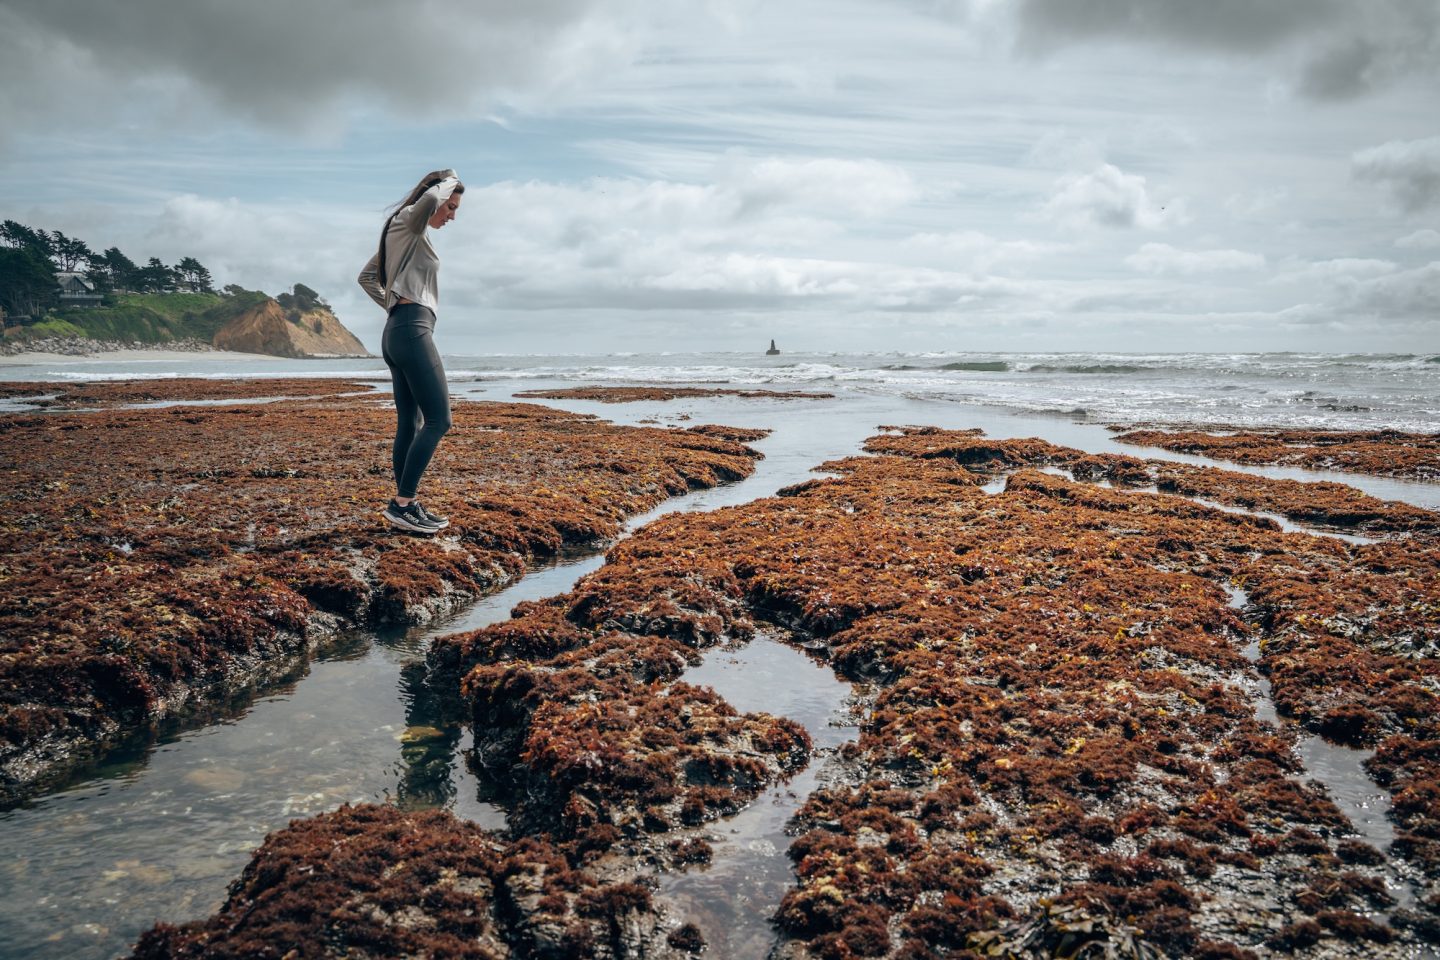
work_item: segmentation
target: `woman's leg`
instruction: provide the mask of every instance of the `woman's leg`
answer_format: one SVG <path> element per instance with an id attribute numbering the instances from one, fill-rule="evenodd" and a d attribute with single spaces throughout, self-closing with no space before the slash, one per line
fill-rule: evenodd
<path id="1" fill-rule="evenodd" d="M 396 458 L 398 497 L 414 498 L 421 479 L 440 440 L 451 427 L 450 401 L 443 366 L 427 326 L 415 325 L 408 329 L 400 328 L 402 334 L 396 338 L 394 352 L 410 398 L 423 420 L 423 425 L 413 436 L 401 461 L 397 435 Z M 397 410 L 399 392 L 397 387 Z"/>
<path id="2" fill-rule="evenodd" d="M 420 410 L 400 362 L 392 353 L 392 340 L 398 339 L 399 334 L 392 335 L 393 328 L 387 324 L 382 340 L 382 355 L 390 372 L 397 419 L 396 433 L 392 447 L 392 465 L 397 493 L 400 492 L 406 459 L 420 425 Z"/>

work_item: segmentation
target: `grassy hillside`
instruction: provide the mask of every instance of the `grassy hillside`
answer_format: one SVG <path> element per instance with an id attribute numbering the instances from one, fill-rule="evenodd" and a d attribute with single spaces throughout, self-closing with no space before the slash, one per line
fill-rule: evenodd
<path id="1" fill-rule="evenodd" d="M 187 293 L 153 294 L 121 294 L 108 298 L 105 306 L 97 308 L 76 308 L 52 312 L 43 320 L 25 329 L 25 335 L 33 338 L 82 336 L 102 340 L 139 341 L 143 343 L 162 343 L 189 338 L 210 341 L 217 329 L 232 317 L 268 299 L 265 294 L 257 291 L 247 291 L 233 296 Z"/>

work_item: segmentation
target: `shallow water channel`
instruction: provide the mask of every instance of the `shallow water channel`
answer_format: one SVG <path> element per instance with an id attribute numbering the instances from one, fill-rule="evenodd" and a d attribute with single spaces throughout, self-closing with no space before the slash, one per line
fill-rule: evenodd
<path id="1" fill-rule="evenodd" d="M 0 816 L 0 958 L 107 958 L 126 953 L 139 933 L 158 921 L 180 922 L 212 914 L 265 835 L 297 817 L 314 815 L 350 802 L 393 802 L 410 807 L 443 807 L 487 827 L 504 828 L 504 811 L 486 801 L 487 791 L 462 761 L 471 735 L 429 695 L 423 682 L 423 657 L 432 637 L 506 620 L 515 604 L 564 592 L 603 563 L 604 550 L 595 548 L 534 568 L 521 579 L 443 621 L 410 631 L 356 633 L 335 644 L 254 699 L 236 704 L 224 719 L 204 726 L 173 724 L 155 740 L 118 751 L 75 781 Z M 817 426 L 787 402 L 759 405 L 752 401 L 695 421 L 774 426 L 776 434 L 755 444 L 767 454 L 751 478 L 672 499 L 627 524 L 630 531 L 670 512 L 707 510 L 749 501 L 813 476 L 813 465 L 854 452 L 877 420 L 828 418 Z M 765 708 L 804 720 L 812 690 L 777 691 Z M 631 420 L 614 407 L 596 412 L 618 421 Z M 671 410 L 660 414 L 673 421 L 695 415 Z"/>
<path id="2" fill-rule="evenodd" d="M 471 734 L 430 697 L 421 681 L 423 656 L 432 637 L 504 620 L 517 602 L 562 593 L 604 562 L 597 550 L 568 556 L 424 629 L 350 635 L 215 723 L 164 730 L 156 740 L 119 752 L 75 781 L 0 816 L 0 958 L 107 958 L 126 953 L 138 934 L 158 921 L 181 922 L 212 914 L 264 835 L 299 817 L 321 813 L 347 802 L 393 802 L 412 807 L 443 807 L 487 827 L 504 827 L 504 810 L 486 801 L 487 789 L 463 764 Z M 713 686 L 739 710 L 764 710 L 803 722 L 816 742 L 817 755 L 805 772 L 766 793 L 741 814 L 713 825 L 714 864 L 667 877 L 661 892 L 683 903 L 712 940 L 712 956 L 763 956 L 774 936 L 767 922 L 789 880 L 784 823 L 824 773 L 824 759 L 855 733 L 854 691 L 822 664 L 764 634 L 745 646 L 714 649 L 684 680 Z M 772 428 L 772 436 L 754 444 L 766 454 L 752 478 L 674 499 L 630 523 L 632 530 L 668 512 L 707 510 L 743 503 L 806 479 L 826 460 L 859 453 L 860 442 L 886 423 L 984 428 L 991 437 L 1035 436 L 1087 450 L 1162 455 L 1119 446 L 1102 427 L 1055 418 L 1027 417 L 958 405 L 850 393 L 830 401 L 716 399 L 618 405 L 566 401 L 561 406 L 619 422 L 682 426 L 706 422 Z M 1363 808 L 1382 823 L 1356 823 L 1372 840 L 1386 826 L 1374 783 L 1347 767 L 1330 786 L 1338 794 L 1364 794 Z M 1433 484 L 1418 498 L 1400 484 L 1344 478 L 1379 495 L 1440 507 Z M 456 395 L 505 401 L 511 389 L 547 386 L 543 381 L 510 386 L 487 382 L 454 385 Z"/>

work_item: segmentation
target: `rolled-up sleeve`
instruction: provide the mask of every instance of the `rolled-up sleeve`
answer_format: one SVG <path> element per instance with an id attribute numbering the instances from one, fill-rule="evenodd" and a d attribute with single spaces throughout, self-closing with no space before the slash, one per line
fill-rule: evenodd
<path id="1" fill-rule="evenodd" d="M 369 259 L 360 273 L 358 279 L 359 284 L 368 296 L 383 309 L 387 309 L 387 297 L 385 287 L 380 283 L 378 274 L 379 262 L 378 252 Z"/>

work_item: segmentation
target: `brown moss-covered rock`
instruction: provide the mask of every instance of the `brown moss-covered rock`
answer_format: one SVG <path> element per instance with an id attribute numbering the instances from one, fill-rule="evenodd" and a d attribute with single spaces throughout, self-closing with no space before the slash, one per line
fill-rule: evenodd
<path id="1" fill-rule="evenodd" d="M 669 401 L 674 399 L 705 398 L 721 396 L 732 396 L 744 398 L 787 399 L 832 399 L 833 394 L 820 392 L 759 389 L 709 388 L 668 386 L 593 386 L 536 390 L 514 393 L 515 397 L 543 399 L 577 399 L 613 403 Z"/>
<path id="2" fill-rule="evenodd" d="M 1426 480 L 1440 478 L 1440 436 L 1404 433 L 1396 430 L 1364 431 L 1277 430 L 1216 433 L 1192 431 L 1134 430 L 1117 435 L 1118 441 L 1254 465 L 1284 465 Z"/>
<path id="3" fill-rule="evenodd" d="M 378 516 L 392 490 L 389 474 L 393 413 L 364 396 L 344 396 L 355 384 L 306 380 L 278 388 L 311 390 L 318 399 L 213 407 L 175 407 L 0 417 L 6 452 L 0 556 L 0 798 L 17 795 L 108 740 L 288 665 L 337 626 L 426 619 L 519 575 L 531 558 L 551 556 L 568 544 L 599 543 L 617 534 L 624 519 L 679 493 L 741 477 L 753 470 L 755 451 L 723 438 L 681 431 L 627 428 L 526 404 L 462 403 L 426 478 L 426 501 L 452 517 L 452 527 L 433 540 L 393 532 Z M 273 382 L 150 381 L 85 388 L 92 398 L 182 397 L 267 395 Z"/>
<path id="4" fill-rule="evenodd" d="M 18 400 L 36 408 L 108 406 L 164 402 L 254 399 L 271 399 L 285 397 L 329 397 L 368 392 L 374 389 L 371 385 L 349 381 L 315 378 L 267 378 L 233 379 L 164 378 L 122 381 L 76 382 L 12 382 L 0 384 L 0 397 Z"/>
<path id="5" fill-rule="evenodd" d="M 1261 477 L 1245 473 L 1155 459 L 1146 460 L 1113 454 L 1089 454 L 1036 439 L 990 440 L 977 431 L 948 431 L 935 428 L 892 428 L 898 432 L 872 438 L 865 444 L 868 451 L 918 458 L 952 460 L 981 473 L 1002 473 L 1022 467 L 1044 468 L 1086 482 L 1104 481 L 1120 488 L 1152 487 L 1160 491 L 1250 512 L 1277 514 L 1298 523 L 1379 533 L 1440 530 L 1440 515 L 1403 502 L 1381 500 L 1344 484 Z"/>
<path id="6" fill-rule="evenodd" d="M 606 850 L 622 839 L 643 846 L 649 836 L 700 824 L 736 811 L 768 785 L 804 765 L 810 749 L 809 735 L 794 722 L 764 714 L 739 714 L 712 691 L 678 681 L 685 669 L 697 660 L 695 650 L 750 631 L 750 622 L 713 605 L 716 594 L 698 570 L 657 570 L 649 577 L 626 558 L 628 541 L 612 551 L 611 562 L 568 595 L 518 606 L 512 621 L 435 641 L 428 662 L 438 680 L 464 673 L 463 689 L 473 707 L 478 763 L 509 786 L 518 803 L 512 820 L 525 829 L 543 831 L 585 850 Z M 689 859 L 677 848 L 677 863 Z M 635 605 L 637 592 L 648 599 Z"/>
<path id="7" fill-rule="evenodd" d="M 554 847 L 538 839 L 507 840 L 442 812 L 400 812 L 391 807 L 352 806 L 293 824 L 269 836 L 233 887 L 224 908 L 208 919 L 180 926 L 162 924 L 142 935 L 133 955 L 136 960 L 195 958 L 366 957 L 469 958 L 477 960 L 555 957 L 681 957 L 692 951 L 694 939 L 669 929 L 645 888 L 625 881 L 605 881 L 571 866 Z"/>
<path id="8" fill-rule="evenodd" d="M 1435 531 L 1440 522 L 1435 513 L 1403 502 L 1381 500 L 1346 485 L 1329 482 L 1309 482 L 1261 477 L 1217 469 L 1151 460 L 1150 465 L 1154 482 L 1159 490 L 1248 510 L 1276 513 L 1298 523 L 1337 528 L 1354 528 L 1373 533 L 1408 531 Z"/>
<path id="9" fill-rule="evenodd" d="M 1274 521 L 1147 488 L 1157 463 L 1095 456 L 1045 443 L 923 429 L 874 438 L 872 455 L 824 465 L 840 476 L 796 485 L 776 497 L 710 513 L 668 516 L 614 546 L 604 567 L 562 596 L 519 606 L 510 622 L 436 641 L 429 661 L 436 680 L 462 677 L 474 717 L 477 762 L 510 787 L 511 823 L 539 836 L 534 861 L 626 880 L 695 861 L 694 827 L 726 815 L 804 760 L 805 733 L 779 717 L 738 714 L 712 692 L 683 682 L 697 650 L 766 629 L 823 653 L 843 676 L 868 683 L 870 708 L 858 741 L 843 750 L 826 785 L 803 802 L 790 852 L 797 881 L 776 909 L 781 958 L 1043 956 L 1065 951 L 1136 957 L 1411 956 L 1430 934 L 1440 870 L 1435 639 L 1440 628 L 1440 551 L 1428 518 L 1374 505 L 1374 517 L 1408 523 L 1405 538 L 1364 544 L 1282 531 Z M 1387 852 L 1357 843 L 1349 820 L 1296 758 L 1297 725 L 1256 719 L 1265 673 L 1282 714 L 1327 733 L 1380 743 L 1370 770 L 1392 793 L 1400 834 Z M 1257 486 L 1224 471 L 1200 474 L 1210 499 L 1251 496 L 1261 511 L 1305 489 Z M 1423 877 L 1422 908 L 1386 917 L 1397 857 Z M 642 898 L 630 887 L 583 902 L 635 906 Z M 992 495 L 978 481 L 1000 468 L 1011 474 L 1003 491 Z M 701 939 L 676 930 L 667 945 L 696 950 Z"/>
<path id="10" fill-rule="evenodd" d="M 494 748 L 495 767 L 514 757 L 558 780 L 568 764 L 595 756 L 624 779 L 590 794 L 569 785 L 539 805 L 565 811 L 557 823 L 524 821 L 567 837 L 570 821 L 597 823 L 595 839 L 677 829 L 673 805 L 690 787 L 673 760 L 674 715 L 629 698 L 629 682 L 647 683 L 695 711 L 692 691 L 677 681 L 690 649 L 776 622 L 827 653 L 841 674 L 874 685 L 873 708 L 843 766 L 854 773 L 806 800 L 792 850 L 798 882 L 776 911 L 788 956 L 951 956 L 1029 936 L 1060 939 L 1082 926 L 1121 955 L 1239 957 L 1263 950 L 1278 928 L 1311 932 L 1319 944 L 1349 941 L 1384 950 L 1413 936 L 1377 920 L 1363 929 L 1349 917 L 1376 908 L 1387 860 L 1356 856 L 1349 821 L 1295 759 L 1296 730 L 1256 720 L 1259 675 L 1243 650 L 1257 640 L 1281 709 L 1320 729 L 1357 722 L 1381 738 L 1416 729 L 1438 671 L 1424 648 L 1440 621 L 1433 515 L 1373 504 L 1374 517 L 1405 523 L 1411 539 L 1368 544 L 1283 532 L 1270 520 L 1143 488 L 1157 464 L 1097 457 L 1038 441 L 990 441 L 974 433 L 910 430 L 870 441 L 877 455 L 824 465 L 842 476 L 795 485 L 777 497 L 714 513 L 668 517 L 615 547 L 606 566 L 564 597 L 520 609 L 516 621 L 438 643 L 436 660 L 465 670 L 478 730 L 521 731 Z M 1329 621 L 1323 635 L 1348 643 L 1345 662 L 1334 666 L 1335 650 L 1288 645 L 1292 637 L 1315 637 L 1295 619 Z M 1132 482 L 1111 489 L 1028 468 L 1033 464 L 1108 479 L 1113 467 Z M 1202 473 L 1210 494 L 1246 495 L 1244 474 Z M 1289 497 L 1298 510 L 1304 488 L 1259 486 L 1254 500 L 1264 510 Z M 976 480 L 996 469 L 1017 470 L 999 495 L 986 494 Z M 1396 808 L 1430 810 L 1429 793 L 1400 789 Z M 1417 654 L 1399 664 L 1395 627 L 1404 621 Z M 1407 760 L 1395 774 L 1417 784 L 1421 763 Z M 712 814 L 706 795 L 688 807 L 698 819 Z M 1250 591 L 1243 619 L 1231 592 Z M 1254 904 L 1252 890 L 1270 890 L 1274 900 Z M 1319 499 L 1351 494 L 1319 488 Z"/>

